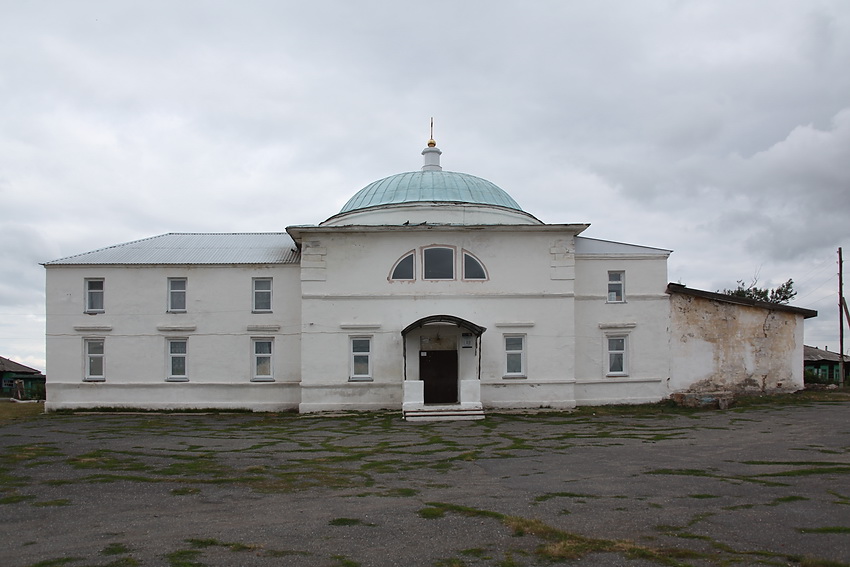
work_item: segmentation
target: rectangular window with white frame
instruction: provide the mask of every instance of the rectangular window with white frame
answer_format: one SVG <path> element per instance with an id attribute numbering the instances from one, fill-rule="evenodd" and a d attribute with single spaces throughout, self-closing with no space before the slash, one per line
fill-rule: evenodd
<path id="1" fill-rule="evenodd" d="M 273 347 L 274 349 L 273 339 L 269 338 L 254 338 L 252 341 L 252 381 L 274 381 Z"/>
<path id="2" fill-rule="evenodd" d="M 512 335 L 504 335 L 505 355 L 505 360 L 506 364 L 504 377 L 509 378 L 523 378 L 527 376 L 526 346 L 527 338 L 525 334 L 516 334 Z"/>
<path id="3" fill-rule="evenodd" d="M 104 279 L 100 278 L 90 278 L 85 280 L 85 311 L 88 313 L 95 313 L 104 312 Z"/>
<path id="4" fill-rule="evenodd" d="M 255 312 L 272 312 L 272 278 L 254 278 L 252 283 L 253 289 L 252 310 Z"/>
<path id="5" fill-rule="evenodd" d="M 608 335 L 605 337 L 606 345 L 606 376 L 628 376 L 628 335 Z"/>
<path id="6" fill-rule="evenodd" d="M 168 306 L 167 310 L 170 312 L 185 312 L 187 304 L 187 278 L 168 278 Z"/>
<path id="7" fill-rule="evenodd" d="M 168 372 L 167 381 L 188 381 L 188 340 L 184 338 L 167 339 L 167 346 Z"/>
<path id="8" fill-rule="evenodd" d="M 350 381 L 372 381 L 372 360 L 371 355 L 372 337 L 366 336 L 359 336 L 357 337 L 350 337 Z"/>
<path id="9" fill-rule="evenodd" d="M 86 381 L 105 381 L 105 342 L 103 338 L 84 339 L 85 371 L 84 377 Z"/>
<path id="10" fill-rule="evenodd" d="M 624 271 L 608 271 L 608 284 L 607 303 L 620 303 L 625 302 L 625 275 Z"/>

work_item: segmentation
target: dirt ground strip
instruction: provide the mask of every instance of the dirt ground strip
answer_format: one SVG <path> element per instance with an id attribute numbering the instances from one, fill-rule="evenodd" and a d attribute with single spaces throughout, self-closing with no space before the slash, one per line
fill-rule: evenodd
<path id="1" fill-rule="evenodd" d="M 0 425 L 0 562 L 1 566 L 204 566 L 225 565 L 384 566 L 512 566 L 578 562 L 582 565 L 782 565 L 825 566 L 850 565 L 850 401 L 716 411 L 663 410 L 659 412 L 500 414 L 478 422 L 406 423 L 395 413 L 329 417 L 247 414 L 52 414 Z"/>

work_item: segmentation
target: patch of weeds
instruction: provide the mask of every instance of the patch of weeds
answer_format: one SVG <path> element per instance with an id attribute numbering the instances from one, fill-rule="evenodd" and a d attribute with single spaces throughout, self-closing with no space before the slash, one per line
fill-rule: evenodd
<path id="1" fill-rule="evenodd" d="M 33 495 L 22 494 L 16 493 L 12 493 L 0 497 L 0 505 L 5 504 L 12 504 L 34 499 L 37 498 Z"/>
<path id="2" fill-rule="evenodd" d="M 468 548 L 470 549 L 461 550 L 459 553 L 467 556 L 479 558 L 487 558 L 487 550 L 484 548 Z"/>
<path id="3" fill-rule="evenodd" d="M 65 558 L 60 558 L 40 561 L 36 563 L 30 565 L 27 567 L 57 567 L 80 561 L 84 559 L 77 557 L 63 557 Z"/>
<path id="4" fill-rule="evenodd" d="M 521 564 L 514 560 L 513 554 L 510 552 L 506 552 L 504 559 L 496 563 L 497 567 L 519 567 Z"/>
<path id="5" fill-rule="evenodd" d="M 364 522 L 360 519 L 340 517 L 341 518 L 336 518 L 329 521 L 328 524 L 332 526 L 358 526 L 356 525 L 364 526 L 373 527 L 377 525 L 373 523 Z"/>
<path id="6" fill-rule="evenodd" d="M 169 563 L 170 567 L 207 567 L 202 563 L 195 561 L 193 561 L 202 555 L 202 552 L 196 549 L 185 549 L 170 553 L 165 556 Z"/>
<path id="7" fill-rule="evenodd" d="M 712 478 L 723 481 L 730 481 L 749 482 L 772 487 L 782 487 L 789 486 L 785 483 L 765 480 L 756 477 L 765 476 L 772 476 L 768 475 L 740 476 L 742 475 L 723 476 L 700 469 L 669 469 L 663 468 L 647 471 L 643 474 L 658 475 L 669 475 L 688 476 Z"/>
<path id="8" fill-rule="evenodd" d="M 309 556 L 312 554 L 304 551 L 292 550 L 266 550 L 264 553 L 265 556 L 272 557 L 278 557 L 301 556 Z"/>
<path id="9" fill-rule="evenodd" d="M 175 455 L 170 456 L 175 460 L 169 465 L 159 470 L 153 471 L 155 474 L 171 476 L 198 476 L 200 475 L 218 477 L 222 477 L 231 472 L 215 461 L 215 456 L 211 454 L 191 455 Z"/>
<path id="10" fill-rule="evenodd" d="M 38 507 L 61 506 L 66 506 L 71 505 L 71 499 L 56 499 L 54 500 L 36 502 L 31 505 Z"/>
<path id="11" fill-rule="evenodd" d="M 334 567 L 360 567 L 361 564 L 359 562 L 352 560 L 345 556 L 341 555 L 333 555 L 332 558 L 337 562 Z"/>
<path id="12" fill-rule="evenodd" d="M 61 457 L 62 453 L 56 448 L 54 443 L 37 443 L 31 444 L 14 445 L 7 447 L 0 458 L 0 462 L 11 465 L 19 464 L 24 462 L 37 460 L 52 457 Z"/>
<path id="13" fill-rule="evenodd" d="M 42 484 L 49 486 L 62 486 L 75 483 L 73 482 L 75 481 L 60 479 L 55 479 L 49 480 L 42 481 Z"/>
<path id="14" fill-rule="evenodd" d="M 662 505 L 657 503 L 652 502 L 647 505 L 651 508 L 658 509 L 662 509 L 663 507 Z"/>
<path id="15" fill-rule="evenodd" d="M 728 506 L 721 508 L 724 510 L 731 511 L 740 510 L 751 509 L 755 507 L 755 504 L 739 504 L 741 505 L 736 505 Z"/>
<path id="16" fill-rule="evenodd" d="M 850 527 L 844 526 L 825 526 L 827 527 L 813 528 L 797 528 L 797 531 L 802 534 L 850 534 Z"/>
<path id="17" fill-rule="evenodd" d="M 172 495 L 186 495 L 197 494 L 201 492 L 200 488 L 192 487 L 181 487 L 179 488 L 175 488 L 170 491 Z"/>
<path id="18" fill-rule="evenodd" d="M 555 492 L 551 493 L 548 493 L 535 497 L 534 502 L 543 502 L 555 498 L 599 498 L 595 495 L 569 492 Z"/>
<path id="19" fill-rule="evenodd" d="M 743 464 L 753 465 L 804 467 L 790 470 L 768 473 L 759 474 L 755 476 L 781 477 L 806 476 L 824 474 L 850 474 L 850 465 L 843 463 L 828 461 L 768 461 L 757 460 L 753 461 L 743 461 Z"/>
<path id="20" fill-rule="evenodd" d="M 442 518 L 445 514 L 445 510 L 441 507 L 433 507 L 429 507 L 423 508 L 418 511 L 418 515 L 423 518 L 428 519 L 433 519 Z"/>
<path id="21" fill-rule="evenodd" d="M 143 471 L 150 468 L 137 458 L 117 455 L 113 451 L 101 449 L 94 451 L 68 459 L 68 464 L 78 469 L 97 469 L 115 471 Z"/>
<path id="22" fill-rule="evenodd" d="M 137 567 L 142 564 L 137 560 L 131 557 L 122 557 L 99 567 Z"/>
<path id="23" fill-rule="evenodd" d="M 721 497 L 716 495 L 710 494 L 699 493 L 697 494 L 692 494 L 688 495 L 689 498 L 698 499 L 710 499 L 717 498 Z"/>
<path id="24" fill-rule="evenodd" d="M 437 560 L 434 564 L 435 567 L 465 567 L 466 563 L 462 560 L 457 558 L 450 558 L 446 559 Z"/>
<path id="25" fill-rule="evenodd" d="M 540 520 L 509 516 L 500 513 L 444 503 L 430 502 L 429 506 L 446 512 L 450 511 L 471 517 L 485 517 L 498 520 L 515 534 L 532 535 L 544 541 L 535 553 L 543 560 L 550 561 L 578 560 L 592 553 L 619 553 L 630 559 L 640 558 L 668 565 L 677 565 L 667 550 L 649 548 L 627 541 L 598 539 L 562 531 L 546 524 Z M 498 565 L 513 565 L 511 556 Z M 705 557 L 692 552 L 687 552 L 695 557 Z M 681 553 L 681 549 L 674 552 Z"/>
<path id="26" fill-rule="evenodd" d="M 419 492 L 418 490 L 410 488 L 396 488 L 392 489 L 383 494 L 386 496 L 393 497 L 411 497 L 416 496 Z"/>
<path id="27" fill-rule="evenodd" d="M 121 543 L 111 543 L 99 552 L 102 555 L 117 555 L 126 554 L 132 551 L 127 546 Z"/>
<path id="28" fill-rule="evenodd" d="M 185 540 L 193 549 L 203 549 L 209 547 L 223 547 L 235 552 L 246 551 L 257 549 L 257 546 L 237 542 L 235 543 L 223 542 L 213 538 L 190 538 Z"/>
<path id="29" fill-rule="evenodd" d="M 791 495 L 789 496 L 776 498 L 771 502 L 765 505 L 770 506 L 777 506 L 780 504 L 793 502 L 800 501 L 806 501 L 810 499 L 802 496 Z"/>
<path id="30" fill-rule="evenodd" d="M 843 495 L 830 489 L 827 493 L 837 498 L 833 503 L 838 504 L 846 505 L 850 505 L 850 496 Z"/>

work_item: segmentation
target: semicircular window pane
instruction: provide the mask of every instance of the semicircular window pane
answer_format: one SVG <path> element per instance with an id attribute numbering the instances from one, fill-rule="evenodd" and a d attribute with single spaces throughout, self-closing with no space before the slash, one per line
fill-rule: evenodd
<path id="1" fill-rule="evenodd" d="M 486 279 L 486 272 L 480 262 L 470 254 L 464 253 L 464 279 Z"/>
<path id="2" fill-rule="evenodd" d="M 414 279 L 414 257 L 413 253 L 410 253 L 400 260 L 396 265 L 391 275 L 391 279 L 396 280 L 410 280 Z"/>

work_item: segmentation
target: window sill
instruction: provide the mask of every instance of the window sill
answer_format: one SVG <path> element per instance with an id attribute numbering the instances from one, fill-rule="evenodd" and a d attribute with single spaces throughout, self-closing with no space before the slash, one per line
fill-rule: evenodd
<path id="1" fill-rule="evenodd" d="M 94 383 L 101 382 L 106 382 L 105 378 L 99 377 L 88 377 L 83 379 L 84 382 L 96 382 Z"/>
<path id="2" fill-rule="evenodd" d="M 255 314 L 270 314 L 274 312 L 271 310 L 252 310 L 252 313 Z"/>
<path id="3" fill-rule="evenodd" d="M 181 310 L 177 309 L 166 310 L 167 313 L 176 314 L 183 314 L 187 313 L 187 310 L 185 309 Z"/>
<path id="4" fill-rule="evenodd" d="M 94 315 L 105 313 L 105 310 L 85 310 L 83 314 Z"/>
<path id="5" fill-rule="evenodd" d="M 502 379 L 511 380 L 522 380 L 527 379 L 527 375 L 503 375 Z"/>
<path id="6" fill-rule="evenodd" d="M 349 377 L 348 382 L 372 382 L 374 378 L 370 377 Z"/>
<path id="7" fill-rule="evenodd" d="M 629 377 L 629 374 L 620 372 L 621 373 L 608 373 L 607 372 L 606 377 L 617 378 L 624 378 Z"/>
<path id="8" fill-rule="evenodd" d="M 606 304 L 624 304 L 628 303 L 624 300 L 620 301 L 606 301 Z"/>
<path id="9" fill-rule="evenodd" d="M 188 382 L 189 380 L 188 378 L 184 377 L 170 377 L 165 379 L 166 382 Z"/>
<path id="10" fill-rule="evenodd" d="M 270 377 L 255 377 L 251 379 L 251 382 L 260 383 L 270 383 L 275 381 L 274 378 Z"/>

